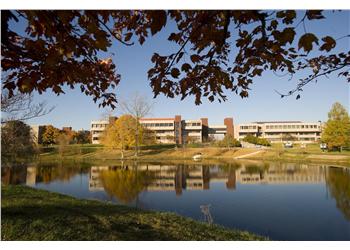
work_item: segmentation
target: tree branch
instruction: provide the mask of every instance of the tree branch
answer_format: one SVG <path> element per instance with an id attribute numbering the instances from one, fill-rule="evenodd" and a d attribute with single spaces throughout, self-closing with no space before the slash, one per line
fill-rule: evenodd
<path id="1" fill-rule="evenodd" d="M 128 46 L 134 45 L 134 42 L 130 43 L 127 43 L 123 41 L 118 37 L 113 32 L 105 23 L 98 18 L 97 17 L 98 22 L 103 25 L 112 36 L 120 42 L 125 45 Z"/>

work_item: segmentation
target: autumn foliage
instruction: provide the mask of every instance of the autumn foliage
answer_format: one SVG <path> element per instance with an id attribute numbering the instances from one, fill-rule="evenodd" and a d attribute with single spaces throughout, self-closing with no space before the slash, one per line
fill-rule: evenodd
<path id="1" fill-rule="evenodd" d="M 217 100 L 221 102 L 227 99 L 225 89 L 237 94 L 243 98 L 248 96 L 252 81 L 267 71 L 293 76 L 300 70 L 304 76 L 297 81 L 295 89 L 280 96 L 290 95 L 302 91 L 303 87 L 310 82 L 334 72 L 350 81 L 349 69 L 350 61 L 350 51 L 333 52 L 339 39 L 349 39 L 349 33 L 337 39 L 329 35 L 321 37 L 305 29 L 305 24 L 326 18 L 322 10 L 308 10 L 304 11 L 286 10 L 271 11 L 267 10 L 162 10 L 84 11 L 73 10 L 49 11 L 26 10 L 10 11 L 2 11 L 2 54 L 1 67 L 5 73 L 3 88 L 8 90 L 10 95 L 17 90 L 23 93 L 30 93 L 34 91 L 41 93 L 49 89 L 58 94 L 63 93 L 63 87 L 67 86 L 72 88 L 79 87 L 82 92 L 90 96 L 102 106 L 110 105 L 113 109 L 117 100 L 113 90 L 121 80 L 115 62 L 110 58 L 105 58 L 100 55 L 108 51 L 114 42 L 130 46 L 136 43 L 143 44 L 150 37 L 155 35 L 166 27 L 170 22 L 175 23 L 175 28 L 170 33 L 167 40 L 178 45 L 178 50 L 166 55 L 155 52 L 151 59 L 153 65 L 147 73 L 155 97 L 161 94 L 171 98 L 179 95 L 182 99 L 194 95 L 196 104 L 200 104 L 203 97 L 211 101 Z M 11 22 L 25 22 L 25 31 L 19 32 Z"/>

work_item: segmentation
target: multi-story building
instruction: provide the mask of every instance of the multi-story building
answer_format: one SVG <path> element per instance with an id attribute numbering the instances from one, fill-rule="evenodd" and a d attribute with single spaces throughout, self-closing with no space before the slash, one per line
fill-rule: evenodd
<path id="1" fill-rule="evenodd" d="M 30 126 L 31 130 L 31 133 L 33 140 L 36 144 L 42 144 L 42 137 L 45 131 L 45 127 L 47 126 L 43 125 L 32 125 Z"/>
<path id="2" fill-rule="evenodd" d="M 208 118 L 204 118 L 193 120 L 183 120 L 179 114 L 172 118 L 144 118 L 140 119 L 140 123 L 146 128 L 154 132 L 157 142 L 162 143 L 169 143 L 184 144 L 192 142 L 206 142 L 208 138 L 213 136 L 220 139 L 227 134 L 233 135 L 236 139 L 241 140 L 248 135 L 253 135 L 259 137 L 265 138 L 273 143 L 291 141 L 302 143 L 312 143 L 320 140 L 321 136 L 321 122 L 283 121 L 254 122 L 234 125 L 233 118 L 225 118 L 223 124 L 217 125 L 208 125 Z M 91 129 L 92 143 L 96 144 L 100 143 L 100 138 L 103 132 L 108 125 L 110 121 L 102 120 L 91 122 Z"/>
<path id="3" fill-rule="evenodd" d="M 101 142 L 101 138 L 105 129 L 106 129 L 109 124 L 117 120 L 117 117 L 112 116 L 107 120 L 95 120 L 91 121 L 91 130 L 90 128 L 92 144 L 100 144 Z"/>
<path id="4" fill-rule="evenodd" d="M 260 137 L 265 138 L 271 142 L 279 142 L 292 141 L 302 143 L 308 143 L 315 142 L 319 140 L 321 136 L 321 122 L 311 122 L 291 121 L 271 121 L 267 122 L 256 122 L 243 124 L 239 124 L 235 126 L 235 138 L 240 140 L 248 135 L 252 135 Z"/>
<path id="5" fill-rule="evenodd" d="M 215 134 L 220 134 L 224 135 L 229 133 L 233 135 L 233 118 L 225 118 L 224 125 L 218 125 L 211 128 L 208 123 L 208 118 L 203 118 L 195 120 L 182 120 L 180 115 L 177 115 L 173 118 L 144 118 L 140 119 L 140 123 L 144 125 L 148 129 L 155 131 L 157 141 L 161 143 L 171 143 L 184 144 L 192 142 L 203 142 L 207 140 L 210 135 Z"/>
<path id="6" fill-rule="evenodd" d="M 91 131 L 91 136 L 92 144 L 100 144 L 101 142 L 101 137 L 104 131 L 109 124 L 109 121 L 105 120 L 93 120 L 95 121 L 91 121 L 91 128 L 90 133 Z"/>
<path id="7" fill-rule="evenodd" d="M 208 118 L 203 118 L 195 120 L 182 120 L 180 115 L 176 115 L 175 117 L 171 118 L 141 118 L 140 123 L 146 128 L 150 130 L 155 132 L 157 142 L 162 143 L 171 143 L 182 144 L 192 142 L 202 142 L 207 140 L 210 135 L 217 135 L 219 134 L 224 135 L 229 133 L 233 135 L 233 118 L 225 118 L 223 125 L 217 125 L 211 128 L 208 124 Z M 100 144 L 101 135 L 111 121 L 103 120 L 97 120 L 91 122 L 91 128 L 92 144 Z"/>
<path id="8" fill-rule="evenodd" d="M 154 131 L 156 138 L 157 142 L 164 143 L 175 143 L 173 142 L 180 144 L 181 142 L 181 116 L 176 116 L 173 118 L 144 118 L 140 119 L 140 124 L 141 124 L 146 128 L 152 131 Z"/>

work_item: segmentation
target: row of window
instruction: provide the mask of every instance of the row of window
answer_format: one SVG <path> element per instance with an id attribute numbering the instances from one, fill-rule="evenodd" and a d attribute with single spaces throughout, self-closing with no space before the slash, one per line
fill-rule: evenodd
<path id="1" fill-rule="evenodd" d="M 143 125 L 146 127 L 173 127 L 174 123 L 144 123 Z"/>
<path id="2" fill-rule="evenodd" d="M 279 137 L 281 138 L 265 138 L 272 142 L 288 141 L 290 141 L 290 139 L 288 138 L 283 138 Z M 295 138 L 299 141 L 315 141 L 318 139 L 315 137 L 308 137 L 304 138 Z"/>
<path id="3" fill-rule="evenodd" d="M 91 128 L 103 128 L 107 127 L 108 124 L 93 124 L 92 123 Z"/>
<path id="4" fill-rule="evenodd" d="M 314 129 L 318 128 L 318 125 L 268 125 L 267 124 L 266 129 L 305 129 L 303 128 L 307 129 L 316 128 Z"/>
<path id="5" fill-rule="evenodd" d="M 199 122 L 195 123 L 197 122 L 191 123 L 192 122 L 189 122 L 185 123 L 185 126 L 201 126 L 201 123 Z"/>
<path id="6" fill-rule="evenodd" d="M 267 136 L 272 135 L 270 136 L 276 135 L 280 135 L 281 137 L 284 133 L 285 134 L 293 136 L 306 135 L 314 136 L 315 134 L 318 135 L 321 133 L 317 132 L 298 132 L 292 133 L 286 132 L 288 133 L 284 132 L 265 132 L 266 137 Z"/>
<path id="7" fill-rule="evenodd" d="M 257 129 L 257 126 L 256 125 L 253 125 L 249 126 L 240 126 L 240 129 L 244 130 L 251 129 Z"/>

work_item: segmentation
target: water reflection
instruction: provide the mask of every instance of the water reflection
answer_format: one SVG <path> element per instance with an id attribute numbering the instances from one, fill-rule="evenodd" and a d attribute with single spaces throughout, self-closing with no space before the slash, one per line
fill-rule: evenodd
<path id="1" fill-rule="evenodd" d="M 245 185 L 252 184 L 309 184 L 326 183 L 331 195 L 336 199 L 338 208 L 342 210 L 348 220 L 350 220 L 350 169 L 324 166 L 310 166 L 301 164 L 299 165 L 292 163 L 279 164 L 273 163 L 267 164 L 263 164 L 247 162 L 238 164 L 236 163 L 221 165 L 179 164 L 175 165 L 140 163 L 139 164 L 108 166 L 94 166 L 88 167 L 84 166 L 56 164 L 45 164 L 26 166 L 2 167 L 1 176 L 1 180 L 3 184 L 24 184 L 33 186 L 37 183 L 49 183 L 56 181 L 69 182 L 72 177 L 81 174 L 89 174 L 89 179 L 88 186 L 90 191 L 104 191 L 111 196 L 116 198 L 124 203 L 130 203 L 137 197 L 140 192 L 147 191 L 174 191 L 178 197 L 186 190 L 210 190 L 210 183 L 223 182 L 227 190 L 235 190 L 238 183 Z"/>
<path id="2" fill-rule="evenodd" d="M 100 167 L 91 167 L 90 181 L 89 186 L 90 190 L 102 189 L 111 196 L 115 197 L 119 200 L 124 203 L 129 203 L 133 201 L 137 197 L 139 193 L 145 189 L 149 182 L 152 178 L 152 173 L 146 171 L 130 170 L 118 169 L 112 168 L 104 169 L 107 167 L 102 167 L 102 172 Z M 95 177 L 97 173 L 98 177 Z"/>
<path id="3" fill-rule="evenodd" d="M 229 227 L 246 229 L 277 239 L 350 239 L 350 168 L 321 165 L 310 165 L 290 163 L 266 163 L 249 161 L 220 164 L 210 164 L 192 163 L 188 164 L 144 163 L 118 163 L 114 165 L 92 166 L 86 163 L 52 164 L 42 164 L 23 166 L 2 167 L 1 176 L 2 184 L 24 184 L 67 194 L 80 198 L 89 198 L 107 200 L 148 209 L 174 211 L 180 214 L 211 223 L 215 222 Z"/>
<path id="4" fill-rule="evenodd" d="M 126 170 L 120 167 L 96 166 L 91 167 L 90 172 L 89 189 L 92 191 L 98 191 L 103 190 L 123 201 L 130 202 L 142 191 L 175 191 L 177 195 L 181 195 L 184 190 L 209 190 L 211 182 L 224 182 L 227 190 L 236 190 L 236 183 L 245 184 L 272 184 L 315 183 L 321 183 L 325 182 L 325 174 L 327 170 L 325 167 L 309 167 L 305 165 L 297 166 L 293 164 L 277 165 L 271 165 L 267 168 L 262 168 L 255 165 L 236 165 L 216 166 L 194 165 L 160 165 L 140 164 L 135 168 Z M 121 195 L 126 195 L 130 193 L 130 196 L 121 198 Z"/>
<path id="5" fill-rule="evenodd" d="M 69 182 L 71 178 L 79 174 L 89 173 L 90 169 L 85 166 L 81 166 L 78 164 L 69 165 L 65 165 L 61 163 L 47 163 L 43 164 L 37 164 L 25 166 L 23 165 L 17 165 L 11 166 L 1 167 L 1 180 L 2 184 L 6 185 L 10 184 L 14 185 L 19 184 L 24 184 L 33 186 L 37 183 L 45 183 L 47 184 L 56 181 Z"/>
<path id="6" fill-rule="evenodd" d="M 342 169 L 341 169 L 334 168 L 329 171 L 328 170 L 327 178 L 326 178 L 329 190 L 332 196 L 335 198 L 337 206 L 342 212 L 347 219 L 350 220 L 350 171 L 342 171 Z"/>

